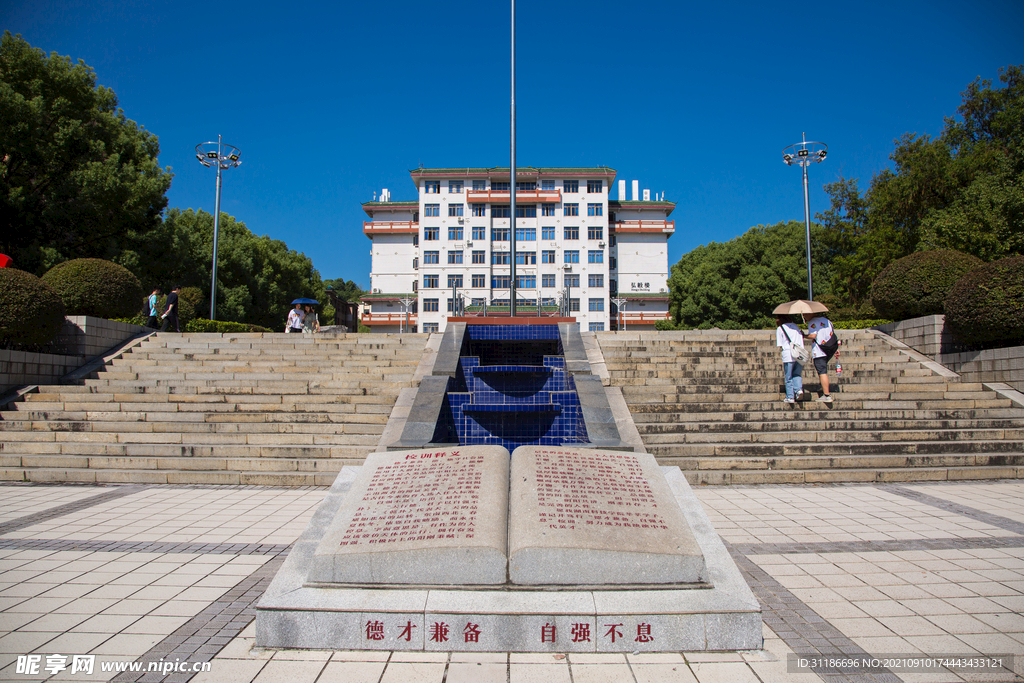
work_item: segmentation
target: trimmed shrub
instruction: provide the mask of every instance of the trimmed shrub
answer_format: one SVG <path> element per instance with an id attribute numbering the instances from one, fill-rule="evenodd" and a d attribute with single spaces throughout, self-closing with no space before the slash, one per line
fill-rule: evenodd
<path id="1" fill-rule="evenodd" d="M 144 294 L 138 278 L 124 267 L 102 259 L 84 258 L 67 261 L 55 266 L 43 275 L 42 279 L 58 293 L 63 301 L 67 315 L 86 315 L 107 319 L 131 317 L 139 313 Z"/>
<path id="2" fill-rule="evenodd" d="M 208 304 L 200 289 L 196 287 L 182 287 L 179 291 L 178 308 L 179 323 L 182 330 L 187 330 L 188 324 L 198 317 L 199 307 L 204 301 Z"/>
<path id="3" fill-rule="evenodd" d="M 272 331 L 259 325 L 226 321 L 213 321 L 202 318 L 196 318 L 189 322 L 187 326 L 182 326 L 186 332 L 199 333 L 255 333 L 257 332 L 264 333 Z"/>
<path id="4" fill-rule="evenodd" d="M 11 268 L 0 268 L 0 347 L 37 347 L 45 345 L 55 340 L 65 319 L 65 308 L 58 293 L 42 280 L 27 272 Z"/>
<path id="5" fill-rule="evenodd" d="M 977 257 L 952 250 L 933 250 L 915 253 L 892 262 L 876 277 L 871 287 L 871 300 L 880 317 L 900 320 L 945 312 L 942 304 L 952 288 L 962 276 L 983 263 Z"/>
<path id="6" fill-rule="evenodd" d="M 956 283 L 945 300 L 946 322 L 954 335 L 960 340 L 969 344 L 979 344 L 1001 341 L 1014 341 L 1024 339 L 1024 256 L 1014 256 L 984 264 L 968 273 Z"/>

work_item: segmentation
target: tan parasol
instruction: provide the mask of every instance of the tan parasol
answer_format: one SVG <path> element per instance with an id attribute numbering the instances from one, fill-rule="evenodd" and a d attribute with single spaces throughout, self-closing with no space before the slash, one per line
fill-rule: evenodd
<path id="1" fill-rule="evenodd" d="M 828 312 L 827 307 L 817 301 L 801 300 L 794 300 L 779 305 L 771 312 L 776 315 L 797 314 L 805 314 L 823 312 Z"/>

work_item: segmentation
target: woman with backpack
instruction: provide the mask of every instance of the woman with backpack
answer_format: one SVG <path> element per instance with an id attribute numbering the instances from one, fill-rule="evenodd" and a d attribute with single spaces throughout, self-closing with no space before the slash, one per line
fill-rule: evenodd
<path id="1" fill-rule="evenodd" d="M 813 342 L 812 359 L 815 369 L 818 373 L 822 389 L 822 396 L 817 399 L 818 402 L 832 403 L 833 399 L 830 393 L 829 382 L 827 371 L 827 363 L 835 354 L 838 348 L 839 341 L 831 322 L 821 314 L 803 314 L 804 321 L 807 322 L 808 330 L 803 336 Z M 808 321 L 808 317 L 812 315 L 816 316 Z"/>

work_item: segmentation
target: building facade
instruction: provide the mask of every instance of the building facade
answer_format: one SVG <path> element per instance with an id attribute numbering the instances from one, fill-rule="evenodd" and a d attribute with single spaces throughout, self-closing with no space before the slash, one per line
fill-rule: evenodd
<path id="1" fill-rule="evenodd" d="M 386 189 L 379 200 L 365 203 L 364 233 L 372 242 L 371 293 L 362 299 L 370 308 L 361 321 L 376 331 L 442 332 L 449 316 L 509 316 L 514 263 L 517 316 L 562 315 L 575 318 L 583 330 L 599 331 L 638 327 L 651 329 L 658 319 L 668 319 L 668 241 L 676 227 L 668 218 L 676 204 L 651 198 L 646 189 L 642 200 L 635 180 L 632 199 L 626 200 L 625 181 L 619 181 L 618 201 L 609 199 L 616 172 L 608 168 L 516 168 L 516 217 L 511 216 L 510 174 L 507 168 L 417 169 L 410 172 L 418 193 L 417 201 L 391 201 Z"/>

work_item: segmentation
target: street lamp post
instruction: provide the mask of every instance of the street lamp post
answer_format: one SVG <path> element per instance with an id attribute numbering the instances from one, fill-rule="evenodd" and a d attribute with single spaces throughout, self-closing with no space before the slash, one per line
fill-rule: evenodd
<path id="1" fill-rule="evenodd" d="M 240 157 L 240 150 L 236 147 L 223 143 L 219 134 L 217 142 L 204 142 L 196 146 L 196 158 L 206 167 L 215 166 L 217 170 L 216 177 L 212 269 L 210 319 L 215 320 L 215 308 L 217 277 L 217 254 L 220 206 L 221 182 L 221 170 L 236 167 L 241 164 Z"/>
<path id="2" fill-rule="evenodd" d="M 619 321 L 618 327 L 620 331 L 624 331 L 624 320 L 622 314 L 624 307 L 628 301 L 626 298 L 619 297 L 610 299 L 616 304 Z"/>
<path id="3" fill-rule="evenodd" d="M 410 328 L 410 323 L 409 316 L 411 304 L 417 299 L 409 298 L 403 298 L 399 300 L 403 307 L 405 314 L 405 332 L 409 332 Z M 400 321 L 400 333 L 402 328 Z"/>
<path id="4" fill-rule="evenodd" d="M 812 267 L 811 259 L 809 209 L 808 180 L 807 168 L 810 164 L 823 162 L 827 154 L 827 144 L 820 142 L 808 142 L 804 133 L 802 143 L 796 143 L 783 149 L 783 159 L 784 163 L 791 166 L 795 164 L 802 168 L 804 201 L 806 247 L 807 254 L 808 300 L 813 300 Z"/>

